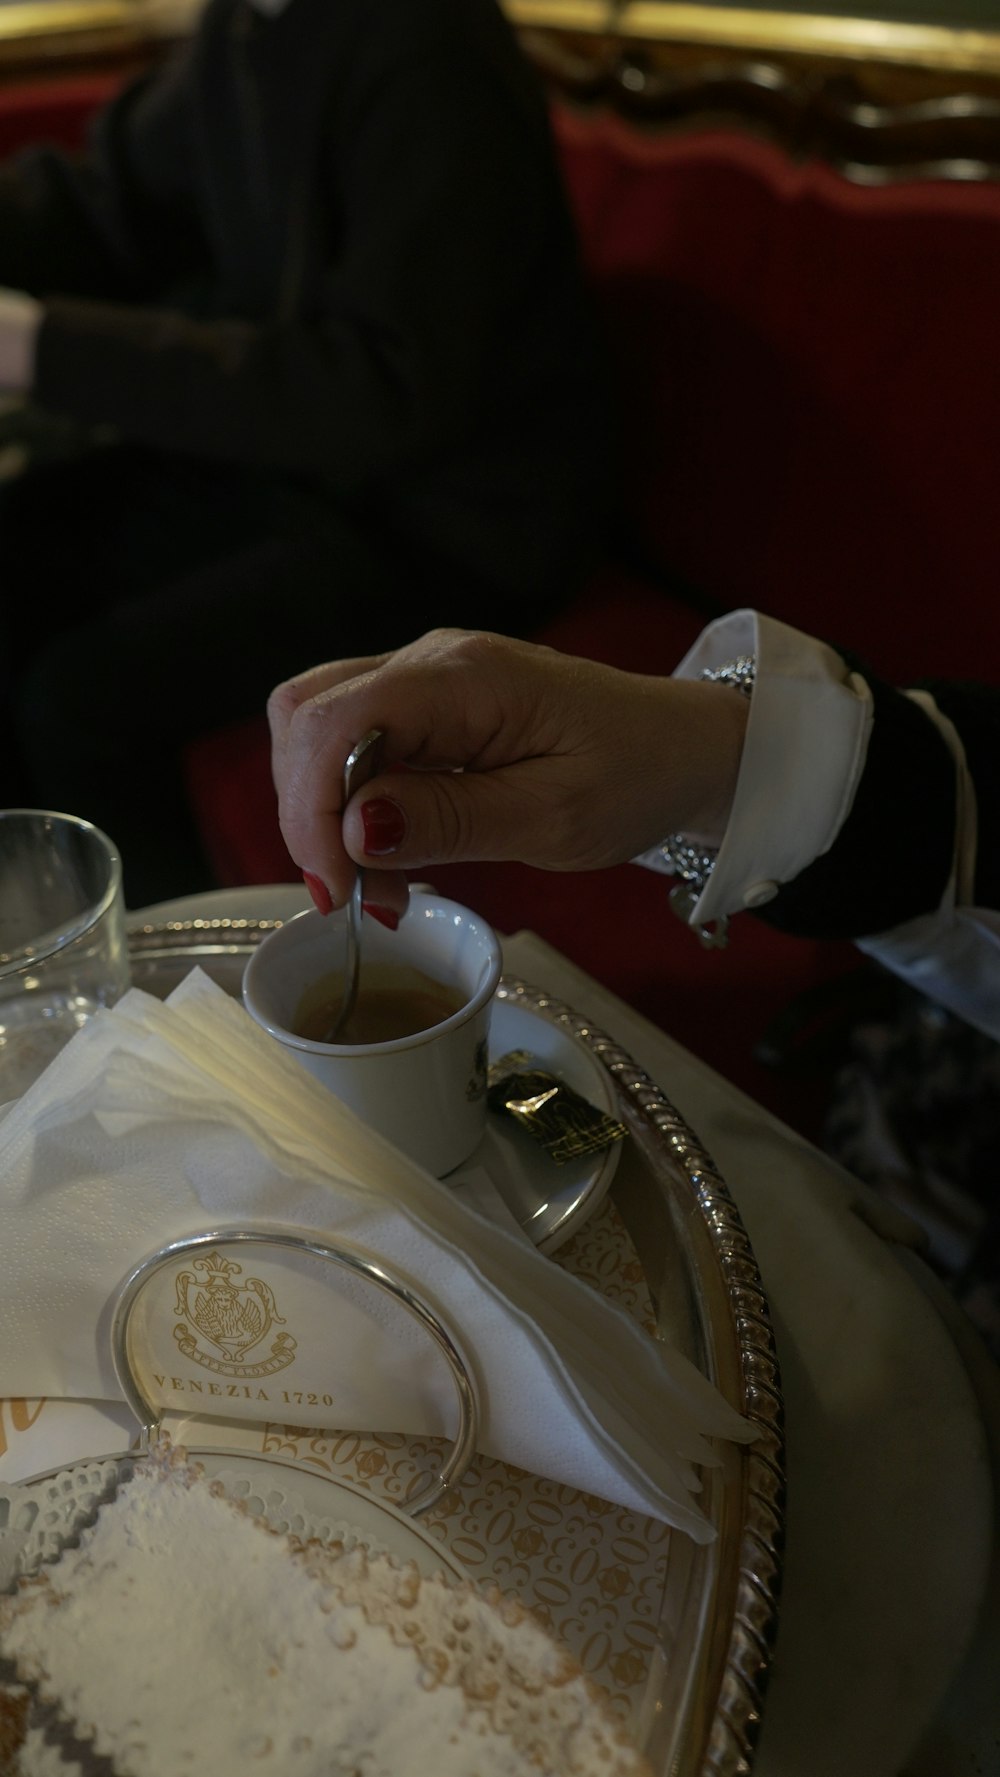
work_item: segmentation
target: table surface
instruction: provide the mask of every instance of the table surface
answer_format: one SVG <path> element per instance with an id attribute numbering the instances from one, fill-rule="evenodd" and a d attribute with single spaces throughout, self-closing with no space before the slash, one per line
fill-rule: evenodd
<path id="1" fill-rule="evenodd" d="M 768 1293 L 781 1367 L 786 1416 L 788 1505 L 781 1622 L 754 1773 L 768 1777 L 977 1777 L 1000 1770 L 1000 1561 L 997 1511 L 1000 1471 L 1000 1372 L 912 1248 L 910 1226 L 840 1168 L 531 933 L 521 932 L 504 941 L 505 969 L 559 997 L 609 1032 L 675 1102 L 716 1161 L 739 1208 Z M 282 919 L 310 903 L 296 886 L 220 891 L 142 911 L 133 920 L 222 916 Z"/>

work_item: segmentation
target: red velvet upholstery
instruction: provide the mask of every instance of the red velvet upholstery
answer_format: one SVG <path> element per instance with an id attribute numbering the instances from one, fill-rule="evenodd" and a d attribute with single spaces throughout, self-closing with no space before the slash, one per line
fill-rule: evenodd
<path id="1" fill-rule="evenodd" d="M 45 142 L 71 149 L 79 148 L 84 141 L 89 120 L 94 111 L 117 91 L 122 77 L 116 73 L 101 73 L 26 83 L 0 89 L 0 158 L 5 158 L 28 143 Z"/>
<path id="2" fill-rule="evenodd" d="M 655 561 L 726 607 L 749 603 L 858 648 L 891 678 L 941 671 L 992 678 L 999 670 L 993 492 L 1000 455 L 1000 186 L 925 183 L 861 190 L 819 165 L 796 166 L 774 147 L 728 132 L 661 138 L 556 109 L 558 139 L 585 255 L 617 362 L 630 524 Z M 501 865 L 435 870 L 433 879 L 508 929 L 530 926 L 790 1121 L 813 1133 L 815 1101 L 804 1086 L 776 1079 L 752 1060 L 752 1043 L 791 995 L 854 964 L 851 948 L 797 943 L 747 919 L 737 922 L 729 952 L 706 953 L 667 911 L 664 882 L 632 867 L 570 879 Z M 263 720 L 202 739 L 187 754 L 190 791 L 220 886 L 294 876 L 277 828 Z M 541 639 L 628 668 L 669 672 L 702 625 L 694 610 L 612 563 Z M 29 93 L 0 95 L 0 153 L 31 132 L 78 141 L 87 109 L 106 92 L 74 80 Z"/>
<path id="3" fill-rule="evenodd" d="M 598 291 L 619 370 L 634 519 L 654 540 L 659 558 L 726 607 L 748 603 L 859 649 L 892 678 L 940 671 L 993 674 L 998 670 L 997 545 L 993 513 L 1000 443 L 1000 185 L 927 182 L 861 189 L 820 164 L 795 165 L 776 147 L 727 132 L 655 139 L 610 118 L 597 121 L 559 115 L 563 160 L 589 271 Z"/>

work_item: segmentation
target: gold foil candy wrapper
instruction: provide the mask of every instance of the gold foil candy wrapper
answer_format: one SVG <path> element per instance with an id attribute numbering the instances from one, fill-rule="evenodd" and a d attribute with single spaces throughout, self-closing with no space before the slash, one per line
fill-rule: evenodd
<path id="1" fill-rule="evenodd" d="M 555 1075 L 539 1067 L 530 1053 L 514 1050 L 495 1061 L 488 1071 L 487 1105 L 494 1112 L 511 1116 L 548 1154 L 557 1165 L 606 1149 L 627 1134 L 625 1126 L 591 1103 Z"/>

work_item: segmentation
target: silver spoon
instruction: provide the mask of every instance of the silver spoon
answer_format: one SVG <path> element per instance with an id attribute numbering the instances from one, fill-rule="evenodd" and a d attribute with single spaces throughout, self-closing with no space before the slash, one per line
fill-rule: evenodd
<path id="1" fill-rule="evenodd" d="M 321 1040 L 327 1043 L 336 1042 L 352 1014 L 357 997 L 359 978 L 361 931 L 363 912 L 364 872 L 358 867 L 353 888 L 347 907 L 344 988 L 342 1002 L 335 1018 Z M 355 746 L 346 759 L 344 768 L 342 808 L 346 808 L 353 795 L 376 774 L 380 761 L 383 730 L 371 729 Z"/>

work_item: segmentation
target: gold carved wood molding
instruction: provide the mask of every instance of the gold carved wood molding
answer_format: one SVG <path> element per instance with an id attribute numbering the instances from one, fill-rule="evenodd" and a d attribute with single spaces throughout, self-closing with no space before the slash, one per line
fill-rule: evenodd
<path id="1" fill-rule="evenodd" d="M 820 11 L 790 12 L 760 8 L 671 3 L 667 0 L 522 0 L 500 0 L 507 15 L 519 29 L 599 33 L 627 41 L 687 44 L 743 51 L 881 61 L 935 70 L 950 69 L 1000 76 L 1000 31 L 825 14 Z"/>
<path id="2" fill-rule="evenodd" d="M 601 105 L 649 128 L 678 130 L 722 122 L 765 134 L 796 154 L 821 156 L 856 180 L 872 183 L 919 175 L 964 180 L 1000 179 L 1000 31 L 742 7 L 671 3 L 667 0 L 499 0 L 552 90 L 578 105 Z M 189 28 L 202 0 L 15 0 L 0 6 L 0 82 L 7 84 L 83 68 L 144 65 Z"/>
<path id="3" fill-rule="evenodd" d="M 198 0 L 14 0 L 9 4 L 0 3 L 0 82 L 7 83 L 111 65 L 141 65 L 151 59 L 162 47 L 188 30 L 198 9 Z"/>
<path id="4" fill-rule="evenodd" d="M 603 0 L 502 0 L 528 52 L 553 90 L 571 103 L 612 109 L 635 123 L 662 131 L 723 123 L 763 133 L 797 155 L 822 157 L 860 183 L 881 183 L 905 177 L 934 177 L 968 181 L 1000 178 L 1000 33 L 753 9 L 659 3 L 655 0 Z"/>

